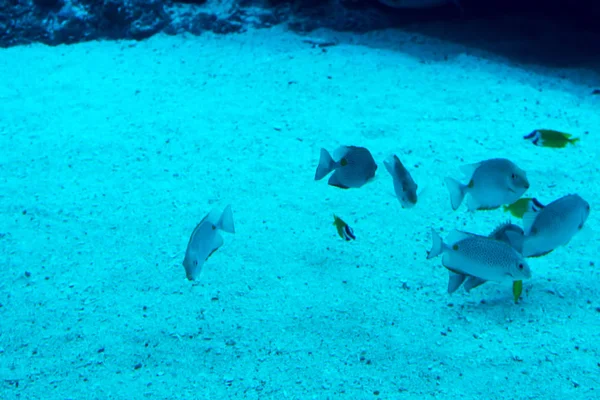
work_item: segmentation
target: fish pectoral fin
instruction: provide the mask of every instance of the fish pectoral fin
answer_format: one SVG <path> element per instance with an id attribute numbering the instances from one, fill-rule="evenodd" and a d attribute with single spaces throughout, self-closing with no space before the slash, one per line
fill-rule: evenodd
<path id="1" fill-rule="evenodd" d="M 531 230 L 534 223 L 539 213 L 534 211 L 526 211 L 523 216 L 522 219 L 524 233 L 525 237 L 531 235 Z"/>
<path id="2" fill-rule="evenodd" d="M 458 273 L 454 272 L 451 270 L 449 270 L 448 291 L 449 295 L 455 292 L 463 283 L 467 277 L 468 276 Z"/>
<path id="3" fill-rule="evenodd" d="M 205 261 L 207 260 L 223 245 L 224 241 L 222 236 L 218 233 L 216 233 L 212 245 L 212 249 L 208 255 L 206 257 Z"/>
<path id="4" fill-rule="evenodd" d="M 487 281 L 485 280 L 474 276 L 470 276 L 464 284 L 465 291 L 468 292 L 473 289 L 485 283 Z"/>
<path id="5" fill-rule="evenodd" d="M 349 186 L 346 185 L 341 182 L 337 173 L 337 171 L 329 178 L 328 183 L 331 186 L 337 187 L 343 189 L 349 189 Z"/>
<path id="6" fill-rule="evenodd" d="M 219 249 L 217 248 L 216 248 L 212 250 L 207 256 L 205 260 L 206 261 L 211 257 L 213 253 L 214 253 Z"/>
<path id="7" fill-rule="evenodd" d="M 478 163 L 467 164 L 460 167 L 461 172 L 465 175 L 470 181 L 475 171 L 476 170 L 481 166 L 482 162 L 476 162 Z"/>

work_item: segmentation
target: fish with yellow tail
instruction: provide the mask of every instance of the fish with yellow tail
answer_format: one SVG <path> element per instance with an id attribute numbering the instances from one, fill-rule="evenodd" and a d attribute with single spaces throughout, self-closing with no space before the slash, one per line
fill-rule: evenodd
<path id="1" fill-rule="evenodd" d="M 533 131 L 529 134 L 522 137 L 537 146 L 553 148 L 563 148 L 570 144 L 571 145 L 575 145 L 579 140 L 579 138 L 574 137 L 570 134 L 565 133 L 558 131 L 546 129 L 538 129 Z"/>

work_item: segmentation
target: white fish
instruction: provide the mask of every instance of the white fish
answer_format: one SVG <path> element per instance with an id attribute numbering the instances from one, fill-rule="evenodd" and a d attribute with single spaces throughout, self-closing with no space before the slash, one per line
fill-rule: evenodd
<path id="1" fill-rule="evenodd" d="M 452 294 L 464 281 L 464 286 L 467 291 L 487 281 L 494 281 L 499 282 L 521 280 L 531 278 L 531 271 L 525 259 L 510 244 L 492 238 L 459 231 L 455 231 L 450 235 L 448 244 L 444 243 L 440 236 L 432 228 L 432 248 L 427 257 L 429 260 L 443 253 L 442 265 L 449 270 L 448 292 Z"/>
<path id="2" fill-rule="evenodd" d="M 450 194 L 453 211 L 458 209 L 466 194 L 469 194 L 468 205 L 469 210 L 485 210 L 494 209 L 506 204 L 512 204 L 522 196 L 530 186 L 525 172 L 508 159 L 497 158 L 461 167 L 466 175 L 470 177 L 468 184 L 463 184 L 451 178 L 446 178 L 446 184 Z"/>
<path id="3" fill-rule="evenodd" d="M 392 177 L 395 193 L 400 203 L 403 208 L 411 208 L 416 204 L 418 199 L 417 192 L 418 187 L 412 178 L 410 174 L 396 155 L 392 155 L 384 161 L 384 165 Z"/>
<path id="4" fill-rule="evenodd" d="M 556 200 L 535 212 L 535 211 L 526 212 L 523 217 L 525 237 L 523 243 L 523 255 L 527 257 L 535 257 L 542 256 L 549 253 L 558 247 L 565 245 L 583 228 L 584 224 L 590 213 L 590 204 L 577 194 L 571 194 Z"/>
<path id="5" fill-rule="evenodd" d="M 505 222 L 494 229 L 489 236 L 490 238 L 510 244 L 517 252 L 521 252 L 524 234 L 523 230 L 518 226 L 509 222 Z M 474 288 L 484 284 L 486 280 L 472 276 L 467 276 L 463 274 L 450 273 L 450 276 L 448 288 L 448 292 L 452 293 L 460 287 L 464 281 L 464 287 L 467 292 Z"/>
<path id="6" fill-rule="evenodd" d="M 231 233 L 235 233 L 232 211 L 229 204 L 220 216 L 213 211 L 206 215 L 202 220 L 195 228 L 190 237 L 183 262 L 187 278 L 191 281 L 195 280 L 200 276 L 204 262 L 223 244 L 223 239 L 218 230 L 220 230 Z"/>
<path id="7" fill-rule="evenodd" d="M 359 188 L 372 180 L 378 167 L 368 149 L 363 147 L 351 146 L 342 146 L 334 151 L 334 157 L 332 157 L 326 149 L 321 149 L 320 160 L 315 175 L 315 180 L 320 180 L 333 171 L 335 171 L 328 181 L 329 185 L 344 189 L 353 188 Z"/>

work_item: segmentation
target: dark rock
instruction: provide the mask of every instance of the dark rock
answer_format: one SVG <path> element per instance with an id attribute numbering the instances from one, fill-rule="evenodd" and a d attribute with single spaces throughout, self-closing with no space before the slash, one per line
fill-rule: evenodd
<path id="1" fill-rule="evenodd" d="M 168 17 L 165 8 L 164 2 L 160 0 L 106 0 L 102 1 L 90 0 L 79 0 L 82 5 L 86 6 L 93 22 L 89 24 L 90 28 L 96 30 L 94 37 L 103 37 L 117 39 L 125 38 L 132 39 L 143 39 L 149 37 L 158 32 L 168 23 Z"/>
<path id="2" fill-rule="evenodd" d="M 33 0 L 33 4 L 41 8 L 46 9 L 53 9 L 60 8 L 64 4 L 64 0 Z"/>
<path id="3" fill-rule="evenodd" d="M 423 22 L 457 20 L 485 16 L 493 16 L 499 13 L 525 13 L 544 16 L 555 15 L 563 18 L 569 15 L 581 16 L 574 25 L 599 30 L 600 10 L 600 0 L 460 0 L 461 9 L 451 2 L 445 6 L 424 9 L 408 10 L 389 7 L 376 0 L 128 0 L 0 0 L 0 46 L 9 46 L 34 42 L 41 42 L 53 45 L 105 38 L 112 39 L 143 39 L 160 32 L 171 34 L 186 32 L 197 34 L 207 31 L 223 34 L 245 31 L 248 27 L 263 28 L 286 22 L 292 30 L 307 32 L 319 28 L 360 32 Z"/>
<path id="4" fill-rule="evenodd" d="M 177 3 L 194 4 L 199 5 L 204 4 L 208 1 L 206 0 L 175 0 L 172 2 Z"/>

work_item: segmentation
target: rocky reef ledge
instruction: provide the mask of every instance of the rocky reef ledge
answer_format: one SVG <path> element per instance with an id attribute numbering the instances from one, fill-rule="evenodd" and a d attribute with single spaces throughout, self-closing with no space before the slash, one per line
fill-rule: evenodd
<path id="1" fill-rule="evenodd" d="M 223 34 L 243 31 L 249 28 L 263 28 L 285 23 L 293 30 L 308 31 L 321 27 L 337 30 L 365 31 L 393 26 L 408 15 L 418 18 L 424 14 L 445 17 L 459 16 L 466 10 L 485 4 L 488 8 L 492 2 L 505 5 L 532 3 L 527 0 L 429 0 L 0 0 L 0 46 L 5 47 L 36 42 L 53 45 L 99 39 L 143 39 L 160 32 L 174 35 L 183 32 L 198 34 L 208 31 Z M 559 0 L 545 0 L 543 7 L 547 8 L 549 3 L 555 3 L 562 7 Z M 570 4 L 580 4 L 583 0 L 563 0 Z"/>
<path id="2" fill-rule="evenodd" d="M 40 42 L 53 45 L 99 39 L 143 39 L 160 32 L 175 34 L 182 32 L 197 34 L 208 31 L 222 34 L 242 31 L 251 27 L 262 28 L 290 21 L 295 13 L 315 17 L 314 27 L 319 23 L 316 19 L 317 14 L 323 15 L 330 12 L 337 15 L 336 20 L 340 23 L 346 10 L 341 0 L 282 1 L 260 0 L 71 0 L 0 0 L 0 46 L 5 47 L 36 42 Z M 299 29 L 305 25 L 299 21 Z"/>

